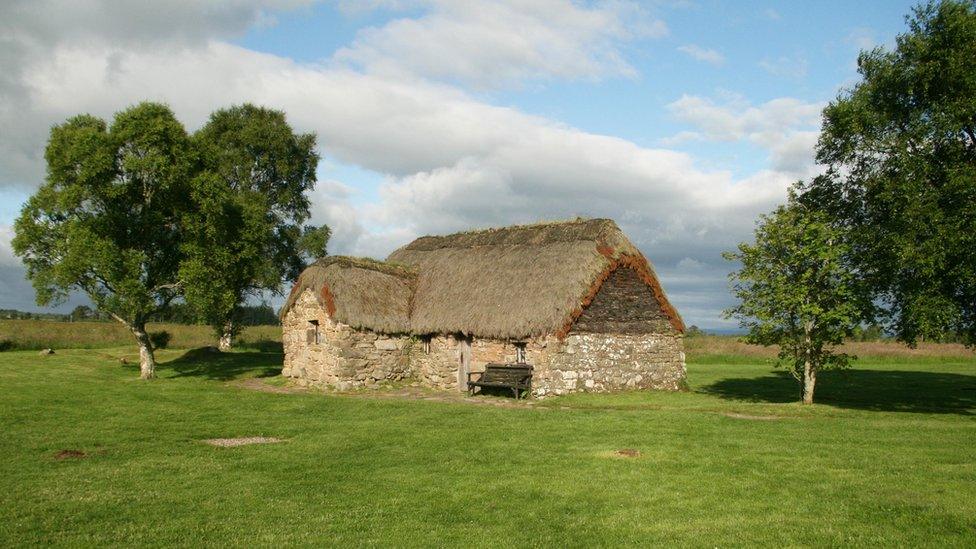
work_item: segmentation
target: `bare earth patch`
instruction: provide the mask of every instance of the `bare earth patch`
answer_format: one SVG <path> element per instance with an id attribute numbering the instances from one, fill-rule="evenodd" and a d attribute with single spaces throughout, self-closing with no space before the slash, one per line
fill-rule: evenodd
<path id="1" fill-rule="evenodd" d="M 306 388 L 293 385 L 273 385 L 269 383 L 263 378 L 250 378 L 232 382 L 229 384 L 248 389 L 263 392 L 279 394 L 290 394 L 294 393 L 307 392 Z"/>
<path id="2" fill-rule="evenodd" d="M 724 416 L 737 419 L 756 420 L 778 420 L 783 418 L 780 416 L 765 416 L 744 414 L 738 413 L 729 412 L 727 413 L 723 413 Z"/>
<path id="3" fill-rule="evenodd" d="M 79 459 L 87 457 L 87 455 L 84 451 L 70 449 L 66 449 L 60 451 L 55 454 L 54 458 L 57 460 L 75 459 Z"/>
<path id="4" fill-rule="evenodd" d="M 241 437 L 237 438 L 228 438 L 208 439 L 202 440 L 207 444 L 219 447 L 234 447 L 253 444 L 265 444 L 282 442 L 282 439 L 274 437 Z"/>
<path id="5" fill-rule="evenodd" d="M 615 450 L 614 454 L 617 456 L 624 457 L 636 458 L 641 456 L 641 452 L 639 450 L 630 448 L 626 448 L 624 449 Z"/>

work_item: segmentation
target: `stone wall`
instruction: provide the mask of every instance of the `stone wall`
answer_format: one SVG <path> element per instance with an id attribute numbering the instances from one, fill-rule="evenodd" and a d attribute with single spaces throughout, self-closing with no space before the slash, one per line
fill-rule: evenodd
<path id="1" fill-rule="evenodd" d="M 283 320 L 283 340 L 285 355 L 283 374 L 301 382 L 330 386 L 341 390 L 374 386 L 383 381 L 410 379 L 428 387 L 458 391 L 459 344 L 460 336 L 436 336 L 429 338 L 429 350 L 425 348 L 424 338 L 405 336 L 386 336 L 358 330 L 331 320 L 310 290 L 306 290 Z M 685 361 L 682 336 L 671 331 L 667 333 L 635 334 L 618 334 L 571 332 L 562 342 L 554 337 L 535 338 L 525 342 L 526 363 L 533 365 L 533 394 L 541 396 L 579 391 L 608 391 L 634 389 L 657 389 L 676 390 L 683 387 L 685 378 Z M 470 371 L 483 371 L 487 362 L 515 362 L 515 342 L 474 338 L 471 344 Z M 310 319 L 318 322 L 319 342 L 309 341 Z"/>
<path id="2" fill-rule="evenodd" d="M 414 375 L 422 385 L 439 389 L 457 389 L 457 372 L 459 364 L 458 341 L 454 336 L 435 336 L 429 338 L 429 352 L 425 349 L 424 338 L 418 338 L 416 343 L 412 350 L 410 358 Z"/>
<path id="3" fill-rule="evenodd" d="M 411 376 L 410 357 L 413 340 L 406 336 L 388 336 L 356 330 L 348 326 L 331 320 L 316 299 L 311 290 L 305 290 L 285 317 L 282 324 L 283 344 L 285 356 L 283 375 L 294 378 L 301 384 L 316 384 L 329 386 L 342 390 L 374 386 L 383 381 L 404 379 Z M 314 341 L 315 328 L 311 321 L 318 322 L 318 342 Z"/>
<path id="4" fill-rule="evenodd" d="M 591 391 L 600 392 L 639 389 L 678 390 L 684 388 L 686 375 L 682 336 L 674 333 L 656 334 L 611 334 L 571 333 L 563 342 L 549 340 L 544 360 L 535 364 L 533 376 L 533 393 L 537 396 L 566 393 L 576 391 Z"/>

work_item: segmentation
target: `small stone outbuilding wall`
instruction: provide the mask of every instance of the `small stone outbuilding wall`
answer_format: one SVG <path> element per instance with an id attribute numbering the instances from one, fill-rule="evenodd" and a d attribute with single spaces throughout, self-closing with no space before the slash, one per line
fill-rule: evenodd
<path id="1" fill-rule="evenodd" d="M 341 390 L 375 386 L 386 381 L 410 380 L 432 388 L 463 390 L 463 384 L 459 385 L 460 347 L 462 336 L 440 335 L 425 338 L 403 335 L 383 335 L 355 329 L 332 320 L 310 290 L 305 290 L 283 320 L 283 340 L 285 355 L 283 375 L 295 378 L 299 383 L 321 385 Z M 656 333 L 600 333 L 572 331 L 562 341 L 552 336 L 524 341 L 525 359 L 533 368 L 533 394 L 540 396 L 578 391 L 608 391 L 632 389 L 656 389 L 677 390 L 683 388 L 686 374 L 682 335 L 673 330 L 664 318 L 639 318 L 645 330 L 651 324 Z M 517 342 L 472 338 L 469 367 L 472 372 L 483 371 L 486 364 L 492 362 L 515 362 Z M 602 316 L 587 318 L 591 326 L 611 327 L 604 305 L 594 301 L 600 308 L 593 309 Z M 314 336 L 315 325 L 309 321 L 318 322 L 318 341 Z"/>
<path id="2" fill-rule="evenodd" d="M 366 331 L 357 330 L 332 320 L 310 290 L 306 290 L 296 302 L 283 320 L 282 331 L 284 354 L 283 375 L 294 378 L 301 384 L 315 384 L 328 386 L 341 390 L 374 386 L 381 382 L 392 380 L 400 380 L 410 376 L 410 347 L 413 342 L 411 337 L 381 335 Z"/>

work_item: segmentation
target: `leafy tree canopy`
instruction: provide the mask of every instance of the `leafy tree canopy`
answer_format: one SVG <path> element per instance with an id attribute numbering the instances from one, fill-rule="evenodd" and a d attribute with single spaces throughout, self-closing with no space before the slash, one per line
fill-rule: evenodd
<path id="1" fill-rule="evenodd" d="M 817 159 L 830 169 L 806 187 L 802 202 L 830 213 L 832 224 L 844 228 L 850 249 L 848 260 L 855 271 L 868 282 L 894 334 L 911 344 L 920 338 L 942 338 L 945 334 L 962 333 L 970 343 L 976 341 L 976 122 L 976 5 L 970 0 L 948 0 L 917 7 L 908 19 L 909 31 L 899 36 L 894 52 L 879 48 L 862 53 L 857 61 L 862 81 L 843 93 L 825 109 L 823 130 L 817 147 Z"/>
<path id="2" fill-rule="evenodd" d="M 221 347 L 228 347 L 240 324 L 241 308 L 246 299 L 264 290 L 279 291 L 283 281 L 295 279 L 302 268 L 303 223 L 309 218 L 308 194 L 316 180 L 315 172 L 318 161 L 313 134 L 295 134 L 282 112 L 246 104 L 214 112 L 209 121 L 194 137 L 204 169 L 193 182 L 192 197 L 197 209 L 184 221 L 189 237 L 186 249 L 188 258 L 181 268 L 181 278 L 187 282 L 186 301 L 198 308 L 200 315 L 222 336 Z M 326 236 L 320 247 L 323 252 L 329 229 L 324 227 L 317 232 Z"/>
<path id="3" fill-rule="evenodd" d="M 63 301 L 73 289 L 81 289 L 103 311 L 128 326 L 139 342 L 143 377 L 152 377 L 155 365 L 145 323 L 151 314 L 165 308 L 181 291 L 178 271 L 183 256 L 181 222 L 190 204 L 186 199 L 196 157 L 185 129 L 166 106 L 146 102 L 117 114 L 110 128 L 104 121 L 88 115 L 77 116 L 52 129 L 45 155 L 48 167 L 46 183 L 27 201 L 15 226 L 14 251 L 23 259 L 41 305 Z"/>
<path id="4" fill-rule="evenodd" d="M 788 204 L 761 218 L 755 233 L 755 244 L 741 243 L 737 252 L 725 253 L 726 259 L 741 262 L 741 269 L 731 275 L 733 292 L 740 301 L 738 305 L 726 311 L 726 316 L 738 318 L 742 326 L 748 329 L 747 342 L 764 345 L 780 346 L 778 366 L 785 367 L 800 383 L 804 403 L 812 403 L 817 374 L 820 370 L 848 366 L 851 356 L 832 350 L 861 323 L 863 311 L 870 308 L 870 302 L 857 278 L 843 262 L 850 252 L 840 230 L 832 225 L 827 215 L 798 203 L 795 191 L 791 191 Z"/>

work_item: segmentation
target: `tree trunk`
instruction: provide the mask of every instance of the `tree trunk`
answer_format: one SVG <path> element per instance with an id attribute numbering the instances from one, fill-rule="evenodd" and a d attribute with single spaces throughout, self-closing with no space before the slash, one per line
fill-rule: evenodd
<path id="1" fill-rule="evenodd" d="M 802 400 L 803 404 L 812 404 L 813 402 L 816 379 L 817 374 L 816 369 L 808 359 L 804 366 L 804 375 L 802 393 Z"/>
<path id="2" fill-rule="evenodd" d="M 803 404 L 813 404 L 813 399 L 816 380 L 816 368 L 811 358 L 812 344 L 812 339 L 811 335 L 814 325 L 809 321 L 804 324 L 804 343 L 805 347 L 804 352 L 804 367 L 801 393 L 801 397 Z"/>
<path id="3" fill-rule="evenodd" d="M 230 351 L 232 347 L 233 343 L 234 326 L 233 321 L 229 321 L 224 325 L 223 332 L 218 343 L 218 347 L 220 351 Z"/>
<path id="4" fill-rule="evenodd" d="M 141 379 L 151 379 L 155 377 L 155 370 L 156 364 L 153 349 L 148 335 L 143 326 L 135 326 L 131 328 L 138 342 L 140 354 L 140 375 Z"/>

